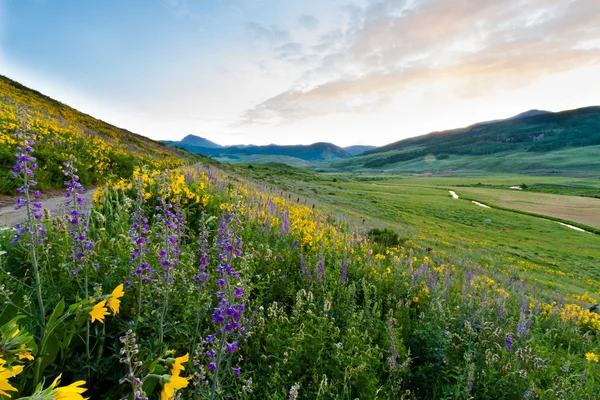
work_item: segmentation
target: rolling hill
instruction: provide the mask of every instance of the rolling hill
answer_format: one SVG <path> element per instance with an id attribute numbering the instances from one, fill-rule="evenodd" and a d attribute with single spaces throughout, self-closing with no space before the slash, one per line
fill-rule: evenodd
<path id="1" fill-rule="evenodd" d="M 103 181 L 111 175 L 122 177 L 130 176 L 134 168 L 145 165 L 155 168 L 176 167 L 198 159 L 196 156 L 148 138 L 114 126 L 78 111 L 60 102 L 22 85 L 4 76 L 0 76 L 0 193 L 12 193 L 17 183 L 10 179 L 9 172 L 16 160 L 14 153 L 19 143 L 15 133 L 23 128 L 23 120 L 28 125 L 26 130 L 36 135 L 36 143 L 33 155 L 38 158 L 39 164 L 47 166 L 40 174 L 38 188 L 42 189 L 63 186 L 64 177 L 61 170 L 63 163 L 74 157 L 81 181 L 85 185 L 95 184 Z"/>
<path id="2" fill-rule="evenodd" d="M 417 137 L 406 139 L 371 150 L 360 156 L 328 163 L 318 167 L 327 170 L 350 171 L 379 171 L 412 173 L 435 172 L 499 172 L 549 174 L 572 173 L 600 173 L 600 107 L 595 106 L 554 113 L 540 110 L 531 110 L 508 119 L 474 124 L 468 127 L 432 133 Z"/>

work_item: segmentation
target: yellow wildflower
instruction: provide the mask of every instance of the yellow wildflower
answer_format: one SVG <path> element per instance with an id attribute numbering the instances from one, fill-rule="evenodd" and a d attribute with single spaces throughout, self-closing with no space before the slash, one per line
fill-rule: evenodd
<path id="1" fill-rule="evenodd" d="M 109 314 L 108 310 L 105 306 L 106 304 L 106 300 L 103 300 L 95 305 L 91 311 L 88 313 L 90 314 L 92 323 L 96 320 L 101 321 L 99 322 L 104 323 L 104 320 L 105 316 Z"/>
<path id="2" fill-rule="evenodd" d="M 19 360 L 27 359 L 28 360 L 33 361 L 34 359 L 34 358 L 29 351 L 24 351 L 26 352 L 19 353 L 18 356 Z"/>
<path id="3" fill-rule="evenodd" d="M 419 302 L 419 298 L 420 297 L 416 296 L 414 297 L 413 297 L 412 301 L 416 303 Z"/>
<path id="4" fill-rule="evenodd" d="M 67 386 L 61 387 L 56 387 L 60 380 L 61 376 L 60 374 L 54 381 L 51 385 L 52 390 L 52 394 L 55 395 L 54 400 L 85 400 L 89 399 L 80 395 L 88 389 L 80 387 L 86 383 L 84 380 L 77 381 Z"/>
<path id="5" fill-rule="evenodd" d="M 172 366 L 172 374 L 175 375 L 179 375 L 179 373 L 185 369 L 182 364 L 188 362 L 189 360 L 189 353 L 187 353 L 183 356 L 175 358 L 175 361 Z"/>
<path id="6" fill-rule="evenodd" d="M 597 364 L 600 360 L 598 356 L 592 352 L 589 352 L 585 354 L 586 359 L 591 362 L 596 362 Z"/>
<path id="7" fill-rule="evenodd" d="M 8 379 L 13 377 L 19 374 L 23 371 L 23 366 L 13 366 L 11 370 L 5 368 L 4 365 L 6 361 L 0 358 L 0 395 L 3 395 L 11 399 L 11 395 L 7 391 L 17 391 L 17 389 L 11 385 L 8 381 Z"/>
<path id="8" fill-rule="evenodd" d="M 119 300 L 124 294 L 123 288 L 123 284 L 119 284 L 112 292 L 108 301 L 108 304 L 114 315 L 118 314 L 121 301 Z"/>
<path id="9" fill-rule="evenodd" d="M 174 398 L 175 390 L 185 388 L 188 386 L 188 382 L 190 378 L 180 377 L 178 371 L 176 375 L 175 372 L 173 375 L 169 376 L 163 385 L 163 389 L 161 393 L 161 400 L 168 400 Z"/>

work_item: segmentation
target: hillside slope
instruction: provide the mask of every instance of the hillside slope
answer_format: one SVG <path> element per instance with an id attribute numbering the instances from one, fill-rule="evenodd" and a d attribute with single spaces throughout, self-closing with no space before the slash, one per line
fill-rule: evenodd
<path id="1" fill-rule="evenodd" d="M 433 133 L 403 140 L 369 151 L 360 156 L 338 162 L 331 163 L 325 167 L 337 170 L 376 170 L 414 172 L 469 171 L 559 173 L 567 171 L 572 172 L 600 172 L 600 163 L 597 159 L 600 143 L 600 107 L 588 107 L 555 113 L 537 111 L 524 113 L 509 119 L 476 124 L 463 128 Z"/>
<path id="2" fill-rule="evenodd" d="M 72 157 L 77 159 L 76 165 L 83 185 L 92 184 L 105 180 L 107 176 L 112 174 L 123 177 L 128 177 L 136 166 L 147 165 L 154 168 L 176 167 L 195 159 L 195 156 L 145 137 L 114 126 L 80 112 L 62 103 L 0 75 L 0 193 L 11 193 L 15 185 L 10 179 L 9 171 L 16 160 L 14 154 L 19 143 L 15 132 L 23 128 L 24 119 L 29 131 L 35 134 L 37 138 L 34 155 L 45 168 L 39 180 L 39 188 L 59 187 L 63 185 L 62 164 Z"/>

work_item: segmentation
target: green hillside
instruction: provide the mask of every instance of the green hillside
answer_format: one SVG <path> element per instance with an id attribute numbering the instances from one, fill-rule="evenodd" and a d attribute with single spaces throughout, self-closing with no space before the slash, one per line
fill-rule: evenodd
<path id="1" fill-rule="evenodd" d="M 14 154 L 19 143 L 17 131 L 25 129 L 36 135 L 37 145 L 36 156 L 40 165 L 44 165 L 43 176 L 39 181 L 39 189 L 63 186 L 64 178 L 61 169 L 63 163 L 71 158 L 77 158 L 76 164 L 83 184 L 94 184 L 104 181 L 110 174 L 128 178 L 135 167 L 145 165 L 155 168 L 175 167 L 191 162 L 199 157 L 109 124 L 78 111 L 62 103 L 0 75 L 0 177 L 0 193 L 11 193 L 15 186 L 9 176 L 9 172 L 15 162 Z"/>
<path id="2" fill-rule="evenodd" d="M 356 170 L 416 173 L 429 172 L 475 172 L 479 171 L 521 173 L 552 174 L 576 173 L 587 174 L 600 172 L 600 107 L 588 107 L 579 109 L 553 113 L 525 113 L 510 119 L 477 124 L 464 128 L 432 133 L 414 138 L 405 139 L 370 151 L 361 156 L 333 162 L 319 167 L 327 170 L 352 171 Z"/>

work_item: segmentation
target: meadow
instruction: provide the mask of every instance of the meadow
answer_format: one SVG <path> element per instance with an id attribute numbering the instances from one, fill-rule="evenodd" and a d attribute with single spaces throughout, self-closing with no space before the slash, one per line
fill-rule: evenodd
<path id="1" fill-rule="evenodd" d="M 197 164 L 178 168 L 134 167 L 129 175 L 112 177 L 98 188 L 92 204 L 86 203 L 78 172 L 87 166 L 74 157 L 61 163 L 67 210 L 64 215 L 49 215 L 37 201 L 37 177 L 45 167 L 36 160 L 37 138 L 23 126 L 11 133 L 16 140 L 12 178 L 20 194 L 15 205 L 23 211 L 24 223 L 2 229 L 0 236 L 0 397 L 15 399 L 353 399 L 440 399 L 498 398 L 595 399 L 600 390 L 600 315 L 587 309 L 600 298 L 600 253 L 597 235 L 578 232 L 551 221 L 500 209 L 486 209 L 450 196 L 445 178 L 413 178 L 349 175 L 324 175 L 280 164 L 228 166 Z"/>

